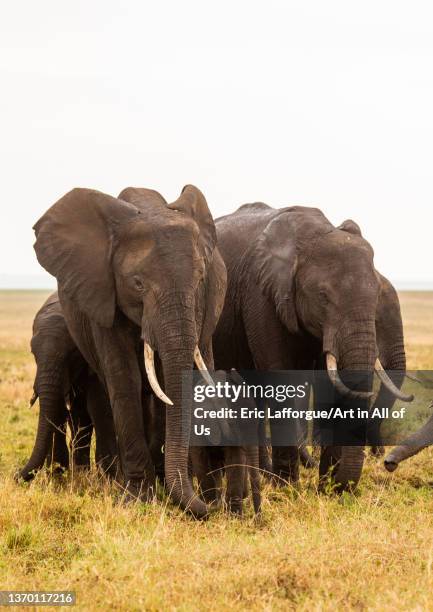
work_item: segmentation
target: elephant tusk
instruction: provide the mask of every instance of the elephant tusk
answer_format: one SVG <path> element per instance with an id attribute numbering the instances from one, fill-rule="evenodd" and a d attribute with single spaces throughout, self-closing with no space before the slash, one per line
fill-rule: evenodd
<path id="1" fill-rule="evenodd" d="M 379 359 L 377 359 L 375 363 L 375 372 L 378 377 L 383 385 L 398 399 L 404 402 L 412 402 L 415 396 L 411 394 L 410 395 L 403 393 L 394 383 L 390 378 L 384 369 Z"/>
<path id="2" fill-rule="evenodd" d="M 332 353 L 328 352 L 326 355 L 326 359 L 327 371 L 330 379 L 332 383 L 339 393 L 344 396 L 361 399 L 365 399 L 370 398 L 373 394 L 372 392 L 368 392 L 354 391 L 350 389 L 342 382 L 338 373 L 337 361 L 335 357 Z"/>
<path id="3" fill-rule="evenodd" d="M 148 343 L 145 342 L 144 347 L 144 356 L 145 368 L 147 376 L 151 387 L 156 396 L 163 402 L 168 405 L 173 406 L 173 402 L 167 397 L 160 387 L 157 378 L 155 370 L 154 359 L 154 352 Z"/>
<path id="4" fill-rule="evenodd" d="M 216 385 L 210 375 L 202 356 L 199 349 L 198 344 L 194 350 L 194 361 L 203 378 L 207 384 L 213 387 Z"/>

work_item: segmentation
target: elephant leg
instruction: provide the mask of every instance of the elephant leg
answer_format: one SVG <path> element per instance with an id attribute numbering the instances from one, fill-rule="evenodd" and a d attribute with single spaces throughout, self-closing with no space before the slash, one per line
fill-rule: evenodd
<path id="1" fill-rule="evenodd" d="M 193 466 L 193 471 L 196 476 L 199 489 L 202 497 L 210 507 L 219 508 L 222 502 L 222 479 L 224 468 L 224 450 L 220 447 L 195 447 L 191 449 L 191 455 Z M 210 341 L 207 345 L 202 347 L 202 356 L 209 370 L 214 370 L 214 361 L 212 345 Z"/>
<path id="2" fill-rule="evenodd" d="M 225 447 L 224 452 L 224 459 L 227 482 L 226 503 L 228 511 L 241 516 L 243 511 L 244 486 L 247 480 L 247 470 L 246 466 L 245 453 L 241 447 Z"/>
<path id="3" fill-rule="evenodd" d="M 159 481 L 163 484 L 165 483 L 165 469 L 164 465 L 165 461 L 164 455 L 165 437 L 165 407 L 163 403 L 151 393 L 143 396 L 143 405 L 144 421 L 146 436 L 155 470 L 155 474 Z M 162 381 L 162 374 L 158 379 Z"/>
<path id="4" fill-rule="evenodd" d="M 133 330 L 120 326 L 111 328 L 94 328 L 95 340 L 98 350 L 112 410 L 119 451 L 121 469 L 127 494 L 126 500 L 134 500 L 138 498 L 144 500 L 153 497 L 155 484 L 155 473 L 153 463 L 145 436 L 144 429 L 142 403 L 142 376 L 138 363 L 135 338 Z"/>
<path id="5" fill-rule="evenodd" d="M 259 468 L 265 479 L 270 480 L 272 477 L 272 459 L 271 461 L 272 453 L 272 449 L 267 446 L 259 446 Z"/>
<path id="6" fill-rule="evenodd" d="M 191 447 L 190 454 L 192 465 L 192 470 L 197 479 L 197 482 L 201 498 L 210 506 L 216 508 L 220 507 L 222 494 L 222 475 L 224 464 L 222 453 L 222 449 L 218 447 L 214 448 L 206 447 Z"/>
<path id="7" fill-rule="evenodd" d="M 299 479 L 299 449 L 295 446 L 282 447 L 278 446 L 272 446 L 272 460 L 274 477 L 273 481 L 276 486 L 284 486 L 288 483 L 296 483 Z"/>
<path id="8" fill-rule="evenodd" d="M 71 432 L 70 448 L 73 465 L 79 468 L 90 468 L 90 450 L 93 427 L 91 419 L 87 409 L 87 393 L 86 384 L 87 372 L 78 383 L 74 385 L 71 394 L 69 417 L 69 424 Z"/>
<path id="9" fill-rule="evenodd" d="M 370 451 L 371 449 L 371 455 L 377 458 L 378 458 L 382 457 L 385 453 L 385 449 L 383 445 L 372 445 Z"/>
<path id="10" fill-rule="evenodd" d="M 341 447 L 337 446 L 325 446 L 321 448 L 321 452 L 319 466 L 319 487 L 321 490 L 325 489 L 328 483 L 330 475 L 335 471 L 337 465 L 341 458 Z"/>
<path id="11" fill-rule="evenodd" d="M 64 404 L 62 423 L 56 425 L 49 442 L 47 457 L 47 467 L 51 469 L 55 473 L 62 473 L 69 468 L 69 452 L 66 438 L 67 420 L 67 411 L 66 404 Z"/>
<path id="12" fill-rule="evenodd" d="M 261 484 L 259 464 L 259 447 L 255 446 L 250 447 L 245 447 L 246 460 L 250 483 L 254 510 L 257 515 L 261 510 Z"/>
<path id="13" fill-rule="evenodd" d="M 96 375 L 92 373 L 89 376 L 87 384 L 87 408 L 93 424 L 96 439 L 95 460 L 97 467 L 101 469 L 103 473 L 112 478 L 116 478 L 118 469 L 118 452 L 116 436 L 112 412 L 108 396 L 103 386 Z"/>

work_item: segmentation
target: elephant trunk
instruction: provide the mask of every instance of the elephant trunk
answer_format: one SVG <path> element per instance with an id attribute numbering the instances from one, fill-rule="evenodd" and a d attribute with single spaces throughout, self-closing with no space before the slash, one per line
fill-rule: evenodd
<path id="1" fill-rule="evenodd" d="M 368 318 L 360 311 L 355 311 L 341 326 L 334 340 L 331 352 L 335 351 L 338 367 L 345 379 L 345 373 L 351 378 L 351 373 L 360 372 L 361 376 L 356 376 L 358 406 L 368 408 L 368 398 L 371 397 L 374 367 L 377 356 L 375 324 L 375 317 Z M 361 476 L 364 459 L 364 434 L 360 432 L 359 445 L 342 446 L 340 452 L 335 453 L 340 456 L 335 473 L 335 481 L 339 490 L 353 489 L 357 484 Z"/>
<path id="2" fill-rule="evenodd" d="M 174 405 L 166 405 L 165 469 L 165 475 L 168 491 L 175 502 L 198 518 L 205 517 L 208 513 L 207 505 L 195 494 L 188 471 L 189 447 L 189 436 L 191 424 L 192 396 L 192 390 L 189 385 L 183 385 L 182 374 L 192 371 L 194 360 L 194 354 L 197 344 L 194 304 L 185 298 L 181 300 L 172 299 L 167 309 L 160 308 L 160 325 L 157 336 L 157 346 L 162 365 L 164 381 L 164 392 Z"/>
<path id="3" fill-rule="evenodd" d="M 62 467 L 67 467 L 68 457 L 65 436 L 65 430 L 67 414 L 63 390 L 63 383 L 60 372 L 60 364 L 56 364 L 57 368 L 38 372 L 35 387 L 39 396 L 40 409 L 39 416 L 37 434 L 33 450 L 30 458 L 18 475 L 26 481 L 32 480 L 36 472 L 43 467 L 45 460 L 50 460 L 50 455 L 53 454 L 53 460 L 62 464 Z M 53 442 L 57 446 L 53 449 Z"/>
<path id="4" fill-rule="evenodd" d="M 418 430 L 401 443 L 402 444 L 394 448 L 386 457 L 384 461 L 385 468 L 390 472 L 393 472 L 398 466 L 400 462 L 405 460 L 410 457 L 415 455 L 428 446 L 433 445 L 433 416 L 431 416 L 429 420 Z M 433 409 L 433 404 L 429 407 Z"/>

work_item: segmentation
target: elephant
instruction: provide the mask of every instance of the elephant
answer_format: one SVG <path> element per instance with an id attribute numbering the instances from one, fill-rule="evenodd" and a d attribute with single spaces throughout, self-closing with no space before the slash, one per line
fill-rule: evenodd
<path id="1" fill-rule="evenodd" d="M 226 268 L 217 248 L 215 226 L 204 195 L 196 186 L 186 185 L 177 200 L 170 204 L 155 190 L 128 187 L 116 198 L 95 190 L 75 188 L 55 203 L 34 226 L 36 241 L 34 246 L 39 263 L 57 279 L 59 299 L 69 333 L 86 361 L 102 382 L 109 398 L 113 416 L 126 499 L 147 499 L 154 494 L 155 470 L 145 433 L 142 392 L 150 399 L 152 391 L 166 407 L 164 467 L 166 484 L 173 501 L 198 518 L 207 516 L 207 506 L 194 492 L 188 470 L 188 442 L 191 402 L 188 391 L 182 393 L 182 372 L 192 370 L 194 363 L 209 383 L 206 362 L 213 369 L 212 336 L 223 305 L 226 285 Z"/>
<path id="2" fill-rule="evenodd" d="M 385 458 L 384 461 L 385 468 L 390 472 L 396 471 L 399 463 L 419 453 L 420 451 L 433 444 L 433 417 L 432 415 L 422 427 L 407 438 L 398 446 L 392 449 Z M 433 410 L 433 403 L 431 403 L 428 409 Z"/>
<path id="3" fill-rule="evenodd" d="M 18 475 L 26 481 L 30 481 L 47 460 L 49 465 L 53 463 L 61 469 L 67 469 L 69 465 L 69 453 L 66 441 L 66 426 L 68 421 L 71 431 L 71 453 L 75 467 L 90 468 L 90 448 L 93 426 L 96 434 L 96 462 L 108 475 L 115 476 L 117 450 L 111 408 L 103 388 L 95 375 L 91 373 L 84 359 L 70 336 L 61 308 L 57 292 L 54 292 L 45 302 L 37 313 L 34 320 L 31 347 L 37 366 L 37 370 L 33 387 L 34 393 L 29 405 L 34 404 L 39 397 L 40 408 L 37 434 L 35 443 L 30 459 Z"/>
<path id="4" fill-rule="evenodd" d="M 336 228 L 318 208 L 297 206 L 275 209 L 264 203 L 258 202 L 241 206 L 237 211 L 216 220 L 218 244 L 227 269 L 227 293 L 225 303 L 213 339 L 214 359 L 217 368 L 247 370 L 310 370 L 317 368 L 327 370 L 338 397 L 355 399 L 365 405 L 371 396 L 372 376 L 361 390 L 350 389 L 344 382 L 344 372 L 359 370 L 379 376 L 381 384 L 376 403 L 391 406 L 397 397 L 405 401 L 414 399 L 400 391 L 406 365 L 402 322 L 398 297 L 392 284 L 375 269 L 373 250 L 354 221 L 348 219 Z M 336 490 L 355 487 L 361 475 L 364 457 L 364 446 L 329 446 L 322 448 L 319 470 L 322 479 L 333 469 Z M 299 474 L 299 451 L 298 447 L 278 446 L 272 445 L 272 470 L 283 481 L 297 481 Z M 273 443 L 276 435 L 271 423 L 271 437 Z"/>

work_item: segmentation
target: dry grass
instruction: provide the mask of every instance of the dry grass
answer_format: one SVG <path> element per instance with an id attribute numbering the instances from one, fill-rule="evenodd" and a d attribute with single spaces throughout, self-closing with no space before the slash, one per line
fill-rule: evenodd
<path id="1" fill-rule="evenodd" d="M 300 489 L 265 490 L 263 519 L 257 524 L 249 507 L 244 521 L 217 514 L 205 523 L 194 522 L 161 500 L 150 505 L 121 506 L 118 494 L 99 481 L 95 474 L 54 481 L 41 474 L 32 485 L 17 485 L 12 478 L 13 470 L 26 459 L 33 440 L 37 412 L 28 408 L 33 371 L 32 359 L 28 352 L 31 319 L 44 298 L 41 292 L 0 293 L 1 416 L 2 434 L 0 449 L 0 589 L 71 589 L 77 592 L 78 608 L 85 610 L 175 610 L 246 609 L 260 610 L 299 609 L 433 610 L 433 493 L 430 482 L 433 478 L 433 453 L 429 450 L 402 465 L 394 475 L 388 475 L 377 461 L 369 457 L 358 495 L 335 498 L 316 495 L 316 475 L 304 470 Z M 433 294 L 402 294 L 410 367 L 433 368 Z"/>

